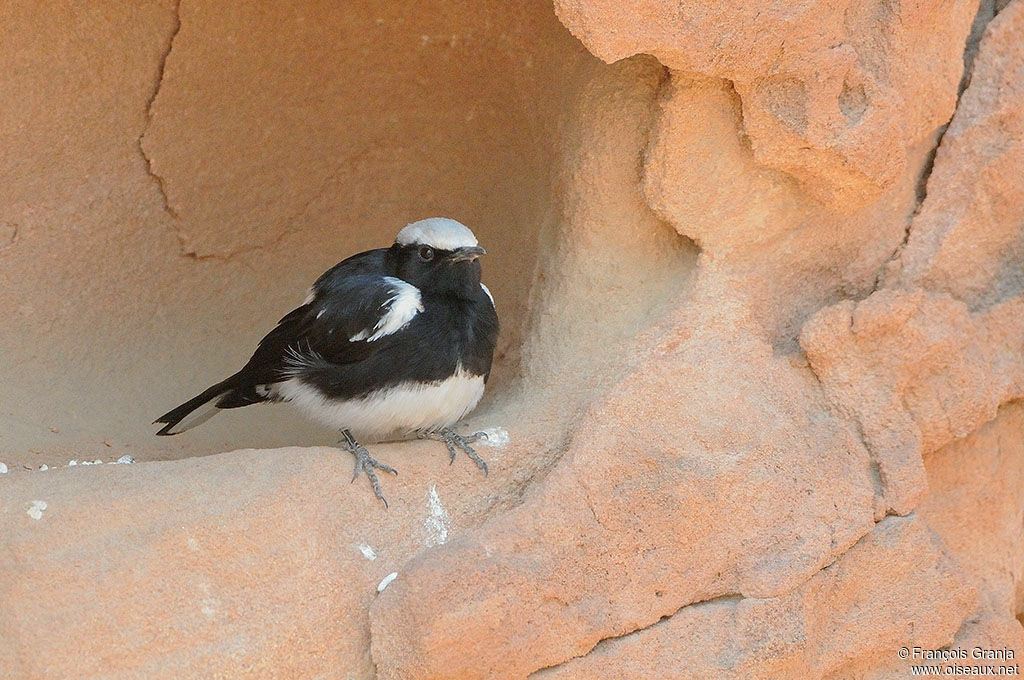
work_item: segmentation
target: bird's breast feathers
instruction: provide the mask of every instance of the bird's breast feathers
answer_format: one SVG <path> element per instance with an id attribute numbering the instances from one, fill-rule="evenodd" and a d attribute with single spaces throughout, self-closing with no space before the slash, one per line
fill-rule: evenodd
<path id="1" fill-rule="evenodd" d="M 334 428 L 351 430 L 357 439 L 381 439 L 390 436 L 405 436 L 417 431 L 430 430 L 453 425 L 474 408 L 484 393 L 484 376 L 470 374 L 460 367 L 454 375 L 446 379 L 427 383 L 410 381 L 373 391 L 361 397 L 345 399 L 331 398 L 315 387 L 297 378 L 292 378 L 276 386 L 280 396 L 314 419 Z"/>

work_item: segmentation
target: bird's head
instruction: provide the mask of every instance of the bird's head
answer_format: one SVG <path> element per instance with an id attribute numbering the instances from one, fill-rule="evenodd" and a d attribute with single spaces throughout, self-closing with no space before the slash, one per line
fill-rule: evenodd
<path id="1" fill-rule="evenodd" d="M 481 266 L 478 258 L 485 253 L 470 229 L 455 220 L 444 218 L 429 218 L 409 224 L 398 233 L 390 254 L 395 259 L 399 277 L 426 292 L 448 293 L 472 295 L 478 293 L 481 279 Z"/>

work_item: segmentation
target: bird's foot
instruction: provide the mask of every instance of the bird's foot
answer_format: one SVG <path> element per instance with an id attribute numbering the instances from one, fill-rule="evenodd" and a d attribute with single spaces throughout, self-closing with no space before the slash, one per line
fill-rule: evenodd
<path id="1" fill-rule="evenodd" d="M 397 475 L 397 471 L 393 468 L 374 459 L 365 447 L 358 443 L 348 431 L 343 431 L 345 448 L 355 456 L 356 462 L 352 482 L 358 478 L 361 472 L 365 472 L 371 483 L 376 497 L 382 501 L 387 509 L 388 503 L 382 492 L 377 476 L 373 469 L 380 469 Z"/>
<path id="2" fill-rule="evenodd" d="M 445 442 L 450 455 L 450 464 L 454 462 L 457 455 L 457 449 L 464 451 L 486 475 L 489 471 L 486 463 L 476 452 L 470 444 L 481 439 L 487 439 L 487 433 L 479 432 L 466 436 L 460 435 L 450 428 L 445 427 L 434 431 L 426 431 L 418 433 L 419 439 L 428 439 Z"/>

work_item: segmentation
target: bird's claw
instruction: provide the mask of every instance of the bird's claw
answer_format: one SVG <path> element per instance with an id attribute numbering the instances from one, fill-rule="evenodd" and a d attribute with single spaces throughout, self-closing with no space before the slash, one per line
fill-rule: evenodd
<path id="1" fill-rule="evenodd" d="M 397 475 L 397 470 L 386 464 L 382 463 L 371 457 L 367 449 L 347 435 L 344 443 L 346 449 L 354 455 L 356 460 L 352 481 L 353 482 L 364 472 L 370 481 L 376 497 L 383 502 L 388 509 L 388 503 L 382 492 L 379 481 L 374 469 L 379 469 Z"/>
<path id="2" fill-rule="evenodd" d="M 457 453 L 457 449 L 461 449 L 487 476 L 488 468 L 486 463 L 476 452 L 470 444 L 479 440 L 489 438 L 485 432 L 479 432 L 466 436 L 460 435 L 450 428 L 442 428 L 436 431 L 422 432 L 417 435 L 421 439 L 429 439 L 444 442 L 449 452 L 450 464 L 454 463 Z"/>

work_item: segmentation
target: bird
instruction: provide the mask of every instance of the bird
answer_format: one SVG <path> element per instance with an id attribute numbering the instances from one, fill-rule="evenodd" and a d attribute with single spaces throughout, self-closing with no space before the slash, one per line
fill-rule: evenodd
<path id="1" fill-rule="evenodd" d="M 316 422 L 341 431 L 343 447 L 356 458 L 352 482 L 365 472 L 377 497 L 387 506 L 375 469 L 397 474 L 395 469 L 372 458 L 361 441 L 384 441 L 416 437 L 441 441 L 447 445 L 450 464 L 461 449 L 487 474 L 487 465 L 471 445 L 486 434 L 460 435 L 452 427 L 478 405 L 490 374 L 500 324 L 492 295 L 482 282 L 480 257 L 486 253 L 471 230 L 454 219 L 435 217 L 412 222 L 399 231 L 391 247 L 368 250 L 348 257 L 324 272 L 312 285 L 303 303 L 288 314 L 260 341 L 248 362 L 238 371 L 156 419 L 161 436 L 178 434 L 199 425 L 223 410 L 263 403 L 286 402 Z"/>

